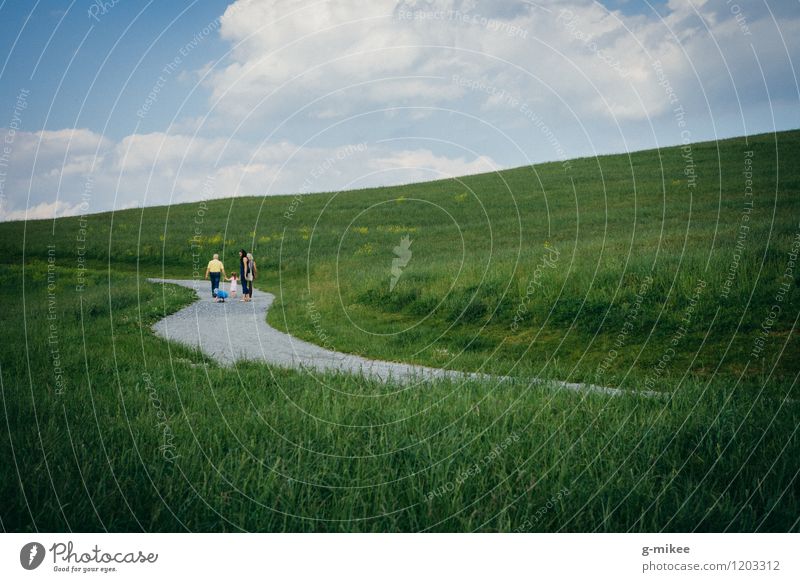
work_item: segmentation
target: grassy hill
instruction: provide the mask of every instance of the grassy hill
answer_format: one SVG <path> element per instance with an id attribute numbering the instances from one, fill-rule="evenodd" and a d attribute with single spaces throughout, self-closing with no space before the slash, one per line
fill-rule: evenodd
<path id="1" fill-rule="evenodd" d="M 800 232 L 800 130 L 650 151 L 548 164 L 436 182 L 337 193 L 224 199 L 44 221 L 0 223 L 1 294 L 12 316 L 5 323 L 12 344 L 0 354 L 3 400 L 9 439 L 0 442 L 4 529 L 221 530 L 573 530 L 797 530 L 800 409 L 786 399 L 798 399 L 800 287 L 796 258 Z M 450 368 L 563 379 L 669 392 L 668 402 L 557 393 L 538 387 L 440 384 L 408 391 L 337 375 L 322 379 L 251 363 L 225 370 L 205 361 L 202 355 L 153 337 L 150 324 L 192 300 L 190 291 L 146 284 L 145 276 L 193 277 L 217 251 L 230 270 L 241 246 L 253 252 L 261 269 L 257 286 L 278 296 L 269 323 L 300 337 L 346 352 Z"/>

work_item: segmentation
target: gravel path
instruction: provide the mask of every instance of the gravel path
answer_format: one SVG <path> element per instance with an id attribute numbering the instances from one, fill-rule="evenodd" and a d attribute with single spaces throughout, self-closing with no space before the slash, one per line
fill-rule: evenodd
<path id="1" fill-rule="evenodd" d="M 238 360 L 255 360 L 286 368 L 303 368 L 319 372 L 338 372 L 358 374 L 385 382 L 392 380 L 400 383 L 421 382 L 434 379 L 447 378 L 458 380 L 486 380 L 494 382 L 515 381 L 510 377 L 461 372 L 408 364 L 366 359 L 362 357 L 328 350 L 279 331 L 268 325 L 266 316 L 274 300 L 274 295 L 255 289 L 252 303 L 240 302 L 238 298 L 221 303 L 214 303 L 210 296 L 210 282 L 201 280 L 147 279 L 153 283 L 180 285 L 195 290 L 199 297 L 195 303 L 157 322 L 152 328 L 160 337 L 197 348 L 223 365 L 231 365 Z M 549 382 L 533 379 L 529 383 L 540 383 L 575 391 L 600 393 L 610 395 L 622 395 L 630 392 L 619 389 L 568 382 Z M 663 396 L 653 392 L 635 392 L 647 396 Z"/>

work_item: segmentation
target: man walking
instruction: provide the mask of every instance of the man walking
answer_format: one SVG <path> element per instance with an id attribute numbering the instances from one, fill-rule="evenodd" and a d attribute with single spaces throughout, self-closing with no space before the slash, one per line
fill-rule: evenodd
<path id="1" fill-rule="evenodd" d="M 205 279 L 211 279 L 211 289 L 212 297 L 216 297 L 215 293 L 219 286 L 221 277 L 225 278 L 225 272 L 223 263 L 219 259 L 219 255 L 215 253 L 211 261 L 209 261 L 205 274 Z"/>

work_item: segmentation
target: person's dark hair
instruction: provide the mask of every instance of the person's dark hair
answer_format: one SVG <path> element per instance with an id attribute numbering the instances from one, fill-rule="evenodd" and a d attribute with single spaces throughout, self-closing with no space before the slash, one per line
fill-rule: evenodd
<path id="1" fill-rule="evenodd" d="M 247 255 L 247 251 L 246 250 L 242 248 L 239 252 L 240 264 L 243 264 L 244 260 L 244 259 Z"/>

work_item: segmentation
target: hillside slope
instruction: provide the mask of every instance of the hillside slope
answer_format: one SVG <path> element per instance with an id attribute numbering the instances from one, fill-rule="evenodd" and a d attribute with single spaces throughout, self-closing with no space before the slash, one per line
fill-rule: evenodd
<path id="1" fill-rule="evenodd" d="M 800 130 L 686 146 L 525 167 L 494 173 L 411 185 L 326 194 L 225 199 L 46 221 L 0 224 L 0 246 L 5 262 L 33 265 L 47 260 L 49 244 L 62 267 L 88 266 L 185 278 L 202 271 L 212 252 L 219 252 L 230 268 L 241 246 L 254 252 L 262 272 L 257 285 L 279 296 L 270 323 L 314 343 L 332 342 L 338 350 L 372 357 L 474 371 L 537 374 L 556 369 L 563 378 L 618 384 L 628 378 L 655 387 L 665 377 L 691 373 L 754 377 L 776 367 L 772 378 L 791 378 L 799 369 L 795 358 L 777 357 L 782 349 L 797 353 L 798 343 L 791 333 L 798 310 L 798 272 L 785 275 L 800 216 Z M 781 315 L 768 317 L 784 282 Z"/>

